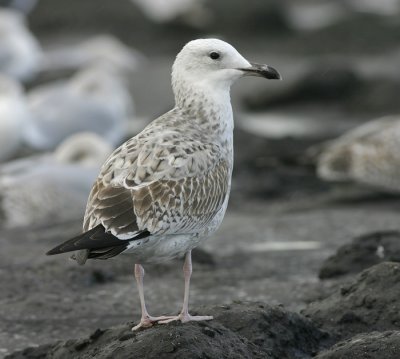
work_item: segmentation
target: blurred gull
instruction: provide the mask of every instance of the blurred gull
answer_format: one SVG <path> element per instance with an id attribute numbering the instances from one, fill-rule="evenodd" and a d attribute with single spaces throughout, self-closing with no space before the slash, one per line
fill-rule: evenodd
<path id="1" fill-rule="evenodd" d="M 391 116 L 382 118 L 365 124 L 349 132 L 327 144 L 325 149 L 319 157 L 317 169 L 320 177 L 327 180 L 340 181 L 352 180 L 357 182 L 395 192 L 400 192 L 400 116 Z"/>
<path id="2" fill-rule="evenodd" d="M 0 210 L 2 219 L 0 226 L 10 228 L 55 223 L 80 218 L 85 211 L 86 199 L 102 163 L 112 151 L 112 146 L 95 134 L 89 133 L 80 133 L 69 138 L 58 147 L 54 153 L 34 156 L 9 162 L 0 167 Z"/>
<path id="3" fill-rule="evenodd" d="M 29 121 L 29 114 L 22 88 L 19 83 L 16 82 L 10 78 L 0 75 L 0 162 L 12 158 L 21 147 L 23 138 L 23 129 Z"/>
<path id="4" fill-rule="evenodd" d="M 101 136 L 114 145 L 120 144 L 126 135 L 129 120 L 133 115 L 133 102 L 126 86 L 110 67 L 102 65 L 93 66 L 78 73 L 68 81 L 60 81 L 38 87 L 28 94 L 28 104 L 32 114 L 32 120 L 25 134 L 26 143 L 33 148 L 41 150 L 54 149 L 62 140 L 75 133 L 86 131 L 94 132 Z"/>
<path id="5" fill-rule="evenodd" d="M 344 8 L 339 2 L 315 1 L 304 1 L 300 2 L 294 2 L 287 6 L 287 16 L 292 27 L 297 30 L 316 30 L 330 26 L 341 21 L 349 15 Z"/>
<path id="6" fill-rule="evenodd" d="M 375 14 L 385 16 L 394 16 L 399 14 L 400 10 L 400 0 L 378 0 L 380 1 L 374 0 L 348 0 L 348 6 L 355 11 Z"/>
<path id="7" fill-rule="evenodd" d="M 42 63 L 42 71 L 76 70 L 97 63 L 104 63 L 113 66 L 118 71 L 122 73 L 130 72 L 136 70 L 143 59 L 143 55 L 137 51 L 125 45 L 114 36 L 106 34 L 102 34 L 86 40 L 78 44 L 60 47 L 45 51 Z"/>
<path id="8" fill-rule="evenodd" d="M 159 23 L 164 23 L 172 21 L 181 16 L 188 24 L 195 26 L 201 26 L 208 22 L 210 15 L 204 5 L 204 1 L 198 0 L 130 0 L 138 6 L 139 6 L 146 16 L 153 21 Z"/>
<path id="9" fill-rule="evenodd" d="M 28 14 L 36 5 L 37 4 L 37 0 L 0 0 L 0 6 L 4 7 L 8 7 L 18 11 L 24 14 Z"/>
<path id="10" fill-rule="evenodd" d="M 41 50 L 38 42 L 29 31 L 26 26 L 23 15 L 8 9 L 0 9 L 0 73 L 4 73 L 18 80 L 25 81 L 32 79 L 36 73 L 41 59 Z"/>

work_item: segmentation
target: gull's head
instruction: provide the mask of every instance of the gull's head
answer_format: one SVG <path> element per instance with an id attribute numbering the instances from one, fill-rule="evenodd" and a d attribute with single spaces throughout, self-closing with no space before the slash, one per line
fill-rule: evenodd
<path id="1" fill-rule="evenodd" d="M 96 166 L 97 167 L 101 165 L 110 155 L 113 149 L 112 145 L 101 137 L 94 133 L 88 132 L 81 132 L 69 137 L 60 144 L 55 151 L 54 156 L 57 162 L 67 164 L 75 164 L 88 167 Z"/>
<path id="2" fill-rule="evenodd" d="M 231 45 L 221 40 L 215 39 L 197 39 L 186 44 L 177 56 L 173 66 L 172 77 L 174 88 L 183 81 L 193 85 L 200 84 L 208 84 L 218 87 L 220 86 L 228 88 L 238 79 L 247 75 L 258 76 L 270 79 L 282 79 L 277 70 L 267 65 L 263 65 L 252 63 L 247 60 Z"/>

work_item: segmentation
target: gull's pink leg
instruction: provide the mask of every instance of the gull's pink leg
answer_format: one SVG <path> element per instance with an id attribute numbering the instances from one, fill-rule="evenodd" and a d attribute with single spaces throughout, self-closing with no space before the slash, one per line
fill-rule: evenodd
<path id="1" fill-rule="evenodd" d="M 188 310 L 189 298 L 190 284 L 190 280 L 192 272 L 192 267 L 191 250 L 186 253 L 183 269 L 185 282 L 184 297 L 183 306 L 181 311 L 179 315 L 165 320 L 159 321 L 160 324 L 165 324 L 173 321 L 180 320 L 181 322 L 211 320 L 214 317 L 210 316 L 191 316 Z"/>
<path id="2" fill-rule="evenodd" d="M 153 317 L 148 314 L 145 302 L 143 286 L 143 278 L 145 273 L 143 267 L 139 264 L 135 264 L 135 277 L 137 282 L 140 300 L 141 306 L 141 310 L 142 314 L 141 316 L 141 320 L 139 324 L 132 328 L 132 332 L 142 327 L 152 327 L 153 323 L 157 322 L 161 320 L 166 320 L 172 318 L 174 318 L 170 316 Z"/>

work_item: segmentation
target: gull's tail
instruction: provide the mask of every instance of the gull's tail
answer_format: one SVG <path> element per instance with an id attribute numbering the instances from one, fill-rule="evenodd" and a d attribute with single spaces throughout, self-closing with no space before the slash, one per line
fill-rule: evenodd
<path id="1" fill-rule="evenodd" d="M 71 257 L 76 260 L 80 264 L 84 264 L 88 258 L 107 259 L 117 255 L 124 251 L 128 246 L 130 242 L 144 238 L 151 234 L 147 231 L 141 231 L 131 238 L 122 241 L 112 234 L 106 231 L 103 225 L 99 224 L 99 225 L 88 231 L 57 246 L 46 253 L 48 255 L 52 255 L 75 251 L 77 251 L 77 253 Z"/>

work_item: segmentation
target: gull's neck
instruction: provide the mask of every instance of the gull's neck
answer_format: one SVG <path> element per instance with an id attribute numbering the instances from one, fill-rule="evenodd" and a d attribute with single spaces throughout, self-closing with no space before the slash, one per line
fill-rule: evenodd
<path id="1" fill-rule="evenodd" d="M 191 123 L 209 136 L 210 140 L 214 140 L 225 143 L 231 143 L 233 135 L 233 118 L 230 97 L 230 87 L 227 83 L 219 86 L 214 85 L 205 81 L 199 83 L 193 84 L 183 81 L 179 81 L 179 84 L 175 83 L 174 88 L 176 107 L 190 118 Z"/>

